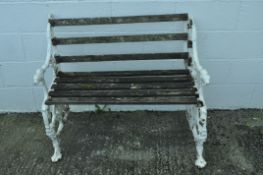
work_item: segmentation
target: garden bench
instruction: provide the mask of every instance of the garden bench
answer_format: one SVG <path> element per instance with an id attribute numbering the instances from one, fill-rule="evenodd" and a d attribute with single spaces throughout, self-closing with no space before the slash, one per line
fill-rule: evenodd
<path id="1" fill-rule="evenodd" d="M 160 15 L 136 16 L 86 18 L 57 19 L 50 16 L 47 28 L 47 35 L 48 41 L 46 61 L 40 69 L 38 69 L 34 77 L 34 82 L 43 85 L 44 89 L 44 100 L 42 106 L 42 114 L 47 136 L 53 141 L 54 153 L 51 159 L 54 163 L 62 158 L 58 137 L 63 127 L 63 121 L 68 115 L 70 105 L 97 104 L 97 105 L 114 104 L 122 105 L 133 104 L 153 104 L 164 105 L 169 104 L 182 105 L 186 105 L 186 115 L 195 140 L 197 153 L 196 166 L 201 168 L 205 166 L 206 162 L 203 157 L 203 144 L 207 137 L 206 121 L 207 117 L 207 109 L 203 95 L 202 87 L 209 83 L 209 75 L 201 66 L 198 59 L 196 36 L 196 27 L 193 21 L 188 14 L 164 14 Z M 107 25 L 149 23 L 160 23 L 161 26 L 163 22 L 180 22 L 184 23 L 185 32 L 177 33 L 140 34 L 132 35 L 97 36 L 63 37 L 55 36 L 54 28 L 68 26 L 74 27 L 88 25 Z M 184 46 L 184 50 L 180 52 L 139 53 L 83 55 L 58 55 L 57 50 L 58 45 L 94 44 L 99 43 L 145 42 L 147 44 L 148 41 L 183 41 Z M 115 71 L 78 72 L 66 72 L 61 69 L 60 63 L 70 63 L 93 62 L 143 60 L 183 60 L 186 67 L 182 69 L 166 70 Z M 46 81 L 44 75 L 48 67 L 52 67 L 55 75 L 52 85 L 48 86 Z M 58 127 L 55 123 L 58 122 Z"/>

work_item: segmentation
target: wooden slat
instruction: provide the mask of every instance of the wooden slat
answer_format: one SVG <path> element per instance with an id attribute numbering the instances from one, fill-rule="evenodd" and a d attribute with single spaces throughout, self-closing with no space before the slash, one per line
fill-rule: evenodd
<path id="1" fill-rule="evenodd" d="M 117 61 L 136 60 L 153 60 L 172 59 L 188 59 L 189 55 L 188 52 L 182 52 L 178 53 L 160 53 L 140 54 L 123 54 L 103 55 L 91 55 L 71 56 L 55 56 L 56 61 L 57 63 L 76 62 L 89 62 L 108 61 Z"/>
<path id="2" fill-rule="evenodd" d="M 46 103 L 47 105 L 56 104 L 197 104 L 198 102 L 196 97 L 194 96 L 179 97 L 175 96 L 176 97 L 54 97 L 47 100 Z"/>
<path id="3" fill-rule="evenodd" d="M 188 48 L 192 48 L 193 47 L 193 43 L 192 40 L 188 40 L 187 45 Z"/>
<path id="4" fill-rule="evenodd" d="M 151 97 L 162 96 L 197 96 L 196 93 L 196 89 L 194 88 L 190 88 L 186 89 L 161 89 L 155 90 L 155 89 L 135 90 L 63 90 L 51 91 L 49 92 L 49 96 L 54 97 L 146 97 L 153 96 Z"/>
<path id="5" fill-rule="evenodd" d="M 52 27 L 53 26 L 64 26 L 83 25 L 92 25 L 111 24 L 118 24 L 137 23 L 157 22 L 180 21 L 187 21 L 188 19 L 188 14 L 164 14 L 162 15 L 156 15 L 138 16 L 110 17 L 106 17 L 86 18 L 78 18 L 58 19 L 50 19 L 49 21 Z"/>
<path id="6" fill-rule="evenodd" d="M 181 82 L 192 81 L 192 77 L 189 75 L 166 75 L 164 76 L 141 76 L 123 77 L 125 76 L 119 77 L 102 77 L 104 76 L 96 77 L 57 77 L 55 80 L 56 83 L 129 83 L 134 82 L 132 83 L 147 82 Z"/>
<path id="7" fill-rule="evenodd" d="M 151 75 L 149 76 L 158 75 L 189 75 L 190 73 L 188 69 L 181 69 L 179 70 L 152 70 L 134 71 L 113 71 L 95 72 L 58 72 L 57 76 L 60 77 L 95 77 L 102 76 L 106 77 L 111 76 L 137 76 L 141 75 L 144 76 Z"/>
<path id="8" fill-rule="evenodd" d="M 187 40 L 188 38 L 188 34 L 186 33 L 168 33 L 166 34 L 152 34 L 128 35 L 108 36 L 85 37 L 81 37 L 63 38 L 53 38 L 52 40 L 52 44 L 55 45 L 63 45 L 78 44 L 82 44 L 101 43 L 107 43 L 126 42 L 134 42 L 153 41 L 161 41 L 180 40 Z"/>
<path id="9" fill-rule="evenodd" d="M 175 89 L 189 88 L 193 87 L 194 83 L 192 82 L 181 82 L 177 83 L 64 83 L 54 84 L 52 85 L 52 89 L 69 90 L 90 90 L 109 89 L 172 89 L 170 88 Z"/>

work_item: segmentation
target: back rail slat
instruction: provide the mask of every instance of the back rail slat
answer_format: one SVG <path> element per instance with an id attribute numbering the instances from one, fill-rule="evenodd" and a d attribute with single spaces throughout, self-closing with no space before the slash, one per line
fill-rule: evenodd
<path id="1" fill-rule="evenodd" d="M 192 79 L 190 75 L 175 75 L 169 76 L 171 75 L 167 75 L 165 76 L 157 76 L 159 77 L 153 76 L 142 76 L 122 77 L 59 77 L 55 79 L 55 82 L 58 83 L 129 83 L 134 82 L 132 83 L 147 82 L 187 82 L 192 81 Z"/>
<path id="2" fill-rule="evenodd" d="M 142 76 L 151 75 L 189 75 L 190 73 L 188 69 L 179 69 L 177 70 L 147 70 L 139 71 L 141 70 L 135 71 L 113 71 L 95 72 L 58 72 L 57 76 L 60 77 L 91 77 L 106 76 L 104 77 L 113 76 L 135 76 L 144 75 Z"/>
<path id="3" fill-rule="evenodd" d="M 161 22 L 165 22 L 174 21 L 172 22 L 179 21 L 187 21 L 188 19 L 188 14 L 165 14 L 161 15 L 156 15 L 136 16 L 130 16 L 110 17 L 106 17 L 86 18 L 78 18 L 58 19 L 49 19 L 51 26 L 67 26 L 86 25 L 96 25 L 115 24 L 119 24 L 138 23 L 142 23 Z"/>
<path id="4" fill-rule="evenodd" d="M 160 53 L 140 54 L 123 54 L 103 55 L 89 55 L 69 56 L 55 56 L 56 61 L 57 63 L 82 62 L 89 62 L 108 61 L 119 61 L 138 60 L 153 60 L 172 59 L 188 59 L 189 55 L 187 52 L 182 52 L 178 53 Z"/>
<path id="5" fill-rule="evenodd" d="M 188 34 L 186 33 L 168 33 L 166 34 L 153 34 L 127 35 L 107 36 L 86 37 L 80 37 L 60 38 L 53 38 L 52 40 L 52 44 L 55 45 L 63 45 L 82 44 L 103 43 L 108 43 L 127 42 L 137 42 L 156 41 L 162 41 L 181 40 L 188 40 Z"/>
<path id="6" fill-rule="evenodd" d="M 170 83 L 165 82 L 163 83 L 63 83 L 53 84 L 51 88 L 51 89 L 58 90 L 94 90 L 113 89 L 180 89 L 189 88 L 193 87 L 194 83 L 192 82 L 180 82 Z"/>

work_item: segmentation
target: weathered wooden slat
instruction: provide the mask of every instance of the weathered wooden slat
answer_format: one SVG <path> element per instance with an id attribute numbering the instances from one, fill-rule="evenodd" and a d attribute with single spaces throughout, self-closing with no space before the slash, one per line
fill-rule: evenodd
<path id="1" fill-rule="evenodd" d="M 57 63 L 76 62 L 89 62 L 108 61 L 117 61 L 136 60 L 153 60 L 172 59 L 188 59 L 189 55 L 188 52 L 182 52 L 178 53 L 160 53 L 140 54 L 124 54 L 104 55 L 91 55 L 71 56 L 55 56 L 56 61 Z"/>
<path id="2" fill-rule="evenodd" d="M 192 88 L 187 88 L 189 89 L 161 89 L 155 90 L 155 89 L 135 90 L 63 90 L 51 91 L 49 92 L 49 96 L 54 97 L 145 97 L 150 96 L 154 97 L 159 96 L 196 96 L 196 89 Z"/>
<path id="3" fill-rule="evenodd" d="M 57 89 L 64 90 L 90 90 L 109 89 L 176 89 L 189 88 L 193 87 L 194 83 L 192 82 L 181 82 L 177 83 L 65 83 L 53 84 L 51 88 L 57 90 Z"/>
<path id="4" fill-rule="evenodd" d="M 137 16 L 131 16 L 111 17 L 106 17 L 86 18 L 78 18 L 58 19 L 50 19 L 49 21 L 52 27 L 53 26 L 63 26 L 82 25 L 92 25 L 111 24 L 118 24 L 137 23 L 157 22 L 180 21 L 187 21 L 188 19 L 188 14 L 165 14 L 161 15 L 157 15 Z"/>
<path id="5" fill-rule="evenodd" d="M 151 75 L 149 76 L 158 75 L 189 75 L 190 73 L 188 69 L 179 69 L 177 70 L 152 70 L 134 71 L 113 71 L 95 72 L 58 72 L 57 76 L 60 77 L 95 77 L 102 76 L 106 77 L 111 76 L 140 76 L 140 75 L 144 76 Z"/>
<path id="6" fill-rule="evenodd" d="M 198 102 L 196 97 L 194 96 L 179 97 L 175 96 L 176 97 L 54 97 L 49 99 L 45 102 L 47 105 L 56 104 L 197 104 Z"/>
<path id="7" fill-rule="evenodd" d="M 192 81 L 192 77 L 189 75 L 167 75 L 165 76 L 142 76 L 122 77 L 102 77 L 104 76 L 96 77 L 57 77 L 55 80 L 56 83 L 127 83 L 152 82 L 181 82 Z"/>
<path id="8" fill-rule="evenodd" d="M 55 45 L 63 45 L 78 44 L 82 44 L 101 43 L 107 43 L 126 42 L 134 42 L 153 41 L 161 41 L 180 40 L 187 40 L 188 38 L 188 34 L 186 33 L 168 33 L 166 34 L 150 34 L 130 35 L 126 35 L 110 36 L 106 36 L 86 37 L 82 37 L 62 38 L 53 38 L 52 40 L 52 44 Z"/>
<path id="9" fill-rule="evenodd" d="M 188 40 L 187 45 L 188 48 L 192 48 L 193 47 L 193 43 L 192 40 Z"/>

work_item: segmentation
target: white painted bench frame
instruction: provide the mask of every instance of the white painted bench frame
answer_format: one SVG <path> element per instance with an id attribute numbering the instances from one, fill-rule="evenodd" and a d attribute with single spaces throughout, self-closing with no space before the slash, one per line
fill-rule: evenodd
<path id="1" fill-rule="evenodd" d="M 205 69 L 200 65 L 197 50 L 197 37 L 196 26 L 191 17 L 188 22 L 188 33 L 190 37 L 189 40 L 192 40 L 192 48 L 186 47 L 192 57 L 192 63 L 187 67 L 190 71 L 192 76 L 194 79 L 196 88 L 198 89 L 199 96 L 199 100 L 203 102 L 203 106 L 199 107 L 195 105 L 187 105 L 187 111 L 186 116 L 191 130 L 193 134 L 196 145 L 197 157 L 195 164 L 197 167 L 201 168 L 205 167 L 206 163 L 203 157 L 203 145 L 206 140 L 207 136 L 207 130 L 206 125 L 207 121 L 207 107 L 203 95 L 203 86 L 209 84 L 210 80 L 210 77 Z M 51 158 L 52 162 L 55 162 L 62 158 L 62 156 L 58 137 L 63 128 L 63 121 L 66 120 L 69 113 L 69 105 L 46 105 L 45 102 L 48 97 L 48 92 L 49 88 L 45 79 L 44 75 L 47 69 L 51 67 L 56 74 L 60 69 L 59 65 L 57 65 L 54 58 L 56 51 L 56 46 L 52 46 L 51 40 L 54 34 L 53 28 L 51 26 L 48 22 L 47 29 L 47 54 L 45 62 L 40 69 L 37 70 L 34 76 L 34 82 L 43 86 L 44 92 L 44 97 L 41 109 L 44 124 L 45 128 L 46 134 L 52 141 L 54 149 L 54 153 Z M 58 126 L 59 127 L 55 128 L 55 123 L 58 122 Z M 49 19 L 53 18 L 51 15 Z"/>

